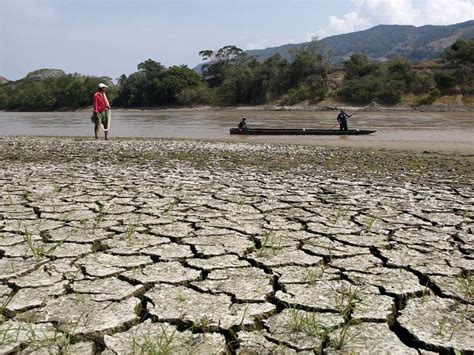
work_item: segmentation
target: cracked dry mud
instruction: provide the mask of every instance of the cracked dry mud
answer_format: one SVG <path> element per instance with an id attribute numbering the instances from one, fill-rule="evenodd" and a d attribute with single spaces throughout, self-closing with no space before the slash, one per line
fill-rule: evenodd
<path id="1" fill-rule="evenodd" d="M 415 354 L 432 353 L 474 353 L 473 269 L 474 217 L 473 164 L 469 157 L 316 147 L 165 140 L 118 140 L 107 143 L 83 139 L 45 138 L 1 138 L 0 143 L 0 353 L 40 353 L 121 354 L 165 353 L 196 354 L 226 353 L 325 354 L 368 353 Z"/>

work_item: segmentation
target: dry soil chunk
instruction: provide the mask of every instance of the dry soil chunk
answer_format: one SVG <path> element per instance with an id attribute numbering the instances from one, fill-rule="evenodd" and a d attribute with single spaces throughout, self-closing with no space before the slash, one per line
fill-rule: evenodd
<path id="1" fill-rule="evenodd" d="M 261 318 L 269 315 L 273 313 L 275 309 L 274 305 L 268 303 L 248 304 L 232 304 L 230 297 L 225 295 L 214 295 L 198 292 L 186 287 L 160 284 L 145 294 L 153 303 L 149 308 L 149 313 L 155 316 L 160 320 L 171 321 L 179 319 L 183 321 L 193 322 L 195 326 L 228 328 L 240 325 L 252 325 L 256 318 Z"/>
<path id="2" fill-rule="evenodd" d="M 279 267 L 289 265 L 312 266 L 317 265 L 322 263 L 322 258 L 317 256 L 310 255 L 300 250 L 295 249 L 291 248 L 279 248 L 275 249 L 271 247 L 265 247 L 267 248 L 262 248 L 248 255 L 248 257 L 253 259 L 262 264 L 268 267 Z"/>
<path id="3" fill-rule="evenodd" d="M 246 302 L 265 301 L 265 296 L 273 291 L 273 288 L 271 284 L 271 276 L 256 268 L 238 268 L 234 269 L 216 270 L 211 272 L 205 281 L 197 282 L 193 284 L 201 289 L 210 291 L 213 293 L 225 292 L 223 293 L 234 295 L 238 301 Z"/>
<path id="4" fill-rule="evenodd" d="M 105 277 L 115 275 L 129 269 L 147 265 L 154 263 L 149 256 L 119 256 L 102 253 L 95 253 L 78 260 L 76 264 L 84 268 L 85 268 L 87 274 L 94 277 Z"/>
<path id="5" fill-rule="evenodd" d="M 277 291 L 276 298 L 280 300 L 296 307 L 300 305 L 320 310 L 331 311 L 338 312 L 338 300 L 343 298 L 345 294 L 355 287 L 344 281 L 317 281 L 310 284 L 290 284 L 286 285 L 286 292 L 281 291 Z"/>
<path id="6" fill-rule="evenodd" d="M 118 302 L 98 302 L 93 300 L 90 296 L 82 294 L 69 294 L 50 301 L 46 306 L 37 310 L 38 321 L 58 323 L 59 329 L 70 332 L 75 335 L 82 335 L 87 336 L 105 334 L 119 331 L 132 323 L 137 322 L 139 318 L 136 312 L 139 308 L 140 304 L 140 300 L 134 297 Z"/>
<path id="7" fill-rule="evenodd" d="M 342 329 L 338 329 L 329 334 L 330 340 L 330 347 L 324 351 L 329 354 L 362 354 L 366 355 L 373 354 L 411 354 L 415 355 L 419 352 L 403 344 L 397 336 L 393 332 L 389 330 L 388 325 L 384 323 L 362 323 L 357 325 L 352 325 L 347 328 L 345 334 Z"/>
<path id="8" fill-rule="evenodd" d="M 201 276 L 201 271 L 185 267 L 178 262 L 160 262 L 155 264 L 147 266 L 142 269 L 138 268 L 128 271 L 123 274 L 127 279 L 146 284 L 153 284 L 162 282 L 167 283 L 178 284 L 198 280 Z"/>
<path id="9" fill-rule="evenodd" d="M 410 299 L 398 320 L 401 326 L 404 328 L 417 339 L 428 346 L 443 349 L 454 349 L 465 352 L 474 352 L 474 328 L 472 307 L 449 299 L 440 298 L 435 296 L 431 296 L 413 299 Z"/>
<path id="10" fill-rule="evenodd" d="M 245 267 L 251 266 L 248 262 L 244 260 L 239 260 L 238 256 L 232 255 L 225 255 L 221 256 L 212 257 L 207 259 L 190 259 L 186 262 L 190 265 L 194 267 L 210 271 L 213 270 L 230 268 Z"/>
<path id="11" fill-rule="evenodd" d="M 239 355 L 262 354 L 267 354 L 290 355 L 296 354 L 296 351 L 284 345 L 279 345 L 273 342 L 271 342 L 264 336 L 268 334 L 264 331 L 260 331 L 250 332 L 242 331 L 237 334 L 238 336 L 240 346 L 236 352 Z"/>
<path id="12" fill-rule="evenodd" d="M 144 292 L 145 288 L 143 285 L 132 285 L 127 282 L 118 279 L 114 277 L 109 277 L 111 278 L 77 281 L 71 284 L 70 287 L 73 293 L 86 294 L 94 301 L 117 301 L 138 295 Z"/>

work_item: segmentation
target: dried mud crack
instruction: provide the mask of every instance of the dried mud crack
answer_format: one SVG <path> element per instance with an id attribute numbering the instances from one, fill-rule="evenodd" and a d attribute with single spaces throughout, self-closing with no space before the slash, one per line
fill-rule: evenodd
<path id="1" fill-rule="evenodd" d="M 473 158 L 457 155 L 317 147 L 172 140 L 117 140 L 106 143 L 86 139 L 2 137 L 0 141 L 0 353 L 49 353 L 116 354 L 172 353 L 188 354 L 235 353 L 329 353 L 469 354 L 474 352 L 474 178 Z"/>

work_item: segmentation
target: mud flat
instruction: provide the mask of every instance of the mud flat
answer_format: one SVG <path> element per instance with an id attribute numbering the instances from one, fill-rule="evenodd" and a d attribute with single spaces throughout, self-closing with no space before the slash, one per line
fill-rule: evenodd
<path id="1" fill-rule="evenodd" d="M 308 146 L 172 140 L 115 140 L 108 143 L 81 138 L 2 138 L 0 147 L 0 353 L 67 353 L 96 354 L 191 353 L 280 353 L 376 353 L 425 354 L 432 352 L 468 354 L 474 352 L 473 270 L 474 220 L 473 159 L 467 155 Z"/>

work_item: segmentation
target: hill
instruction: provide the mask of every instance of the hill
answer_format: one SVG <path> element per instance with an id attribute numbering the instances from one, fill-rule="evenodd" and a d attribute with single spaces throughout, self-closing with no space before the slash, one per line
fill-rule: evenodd
<path id="1" fill-rule="evenodd" d="M 38 80 L 50 78 L 55 78 L 60 77 L 66 75 L 66 74 L 63 70 L 59 69 L 41 69 L 30 72 L 27 75 L 24 79 L 37 80 Z"/>
<path id="2" fill-rule="evenodd" d="M 0 85 L 4 84 L 9 82 L 9 80 L 4 77 L 0 76 Z"/>
<path id="3" fill-rule="evenodd" d="M 367 30 L 328 37 L 321 40 L 321 44 L 333 50 L 334 59 L 336 63 L 346 60 L 354 53 L 361 53 L 373 60 L 383 60 L 396 57 L 404 57 L 413 62 L 427 61 L 439 57 L 442 52 L 460 38 L 468 39 L 474 37 L 474 20 L 462 23 L 444 26 L 437 26 L 429 25 L 420 27 L 400 25 L 380 25 Z M 291 57 L 290 53 L 291 49 L 303 46 L 305 42 L 300 44 L 291 44 L 258 50 L 250 50 L 245 53 L 258 58 L 262 61 L 278 53 L 287 59 Z"/>

